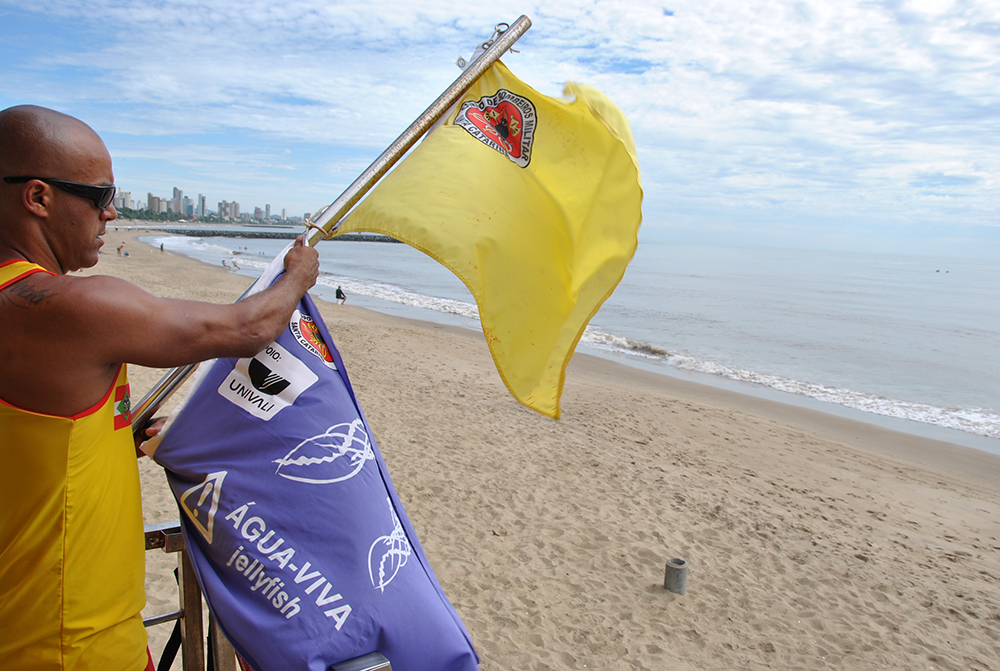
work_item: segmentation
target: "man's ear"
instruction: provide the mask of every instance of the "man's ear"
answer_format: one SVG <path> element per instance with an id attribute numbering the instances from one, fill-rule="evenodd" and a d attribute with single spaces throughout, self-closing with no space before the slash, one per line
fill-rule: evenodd
<path id="1" fill-rule="evenodd" d="M 34 181 L 26 184 L 23 188 L 21 194 L 22 205 L 30 212 L 36 216 L 44 218 L 49 216 L 53 203 L 52 201 L 53 197 L 50 186 L 40 181 Z"/>

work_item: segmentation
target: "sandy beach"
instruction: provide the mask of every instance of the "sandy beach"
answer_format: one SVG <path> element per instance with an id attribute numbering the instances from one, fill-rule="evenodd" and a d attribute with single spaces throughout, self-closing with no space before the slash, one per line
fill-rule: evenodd
<path id="1" fill-rule="evenodd" d="M 409 516 L 444 589 L 468 628 L 486 671 L 510 669 L 1000 669 L 1000 456 L 651 373 L 579 353 L 568 368 L 561 421 L 550 420 L 515 403 L 502 384 L 481 334 L 319 301 L 320 308 L 343 358 Z M 138 233 L 108 230 L 102 262 L 83 273 L 120 276 L 159 296 L 231 303 L 250 283 L 247 277 L 141 244 Z M 175 555 L 147 552 L 147 616 L 176 609 Z M 146 523 L 178 519 L 177 509 L 160 468 L 145 458 L 140 462 Z M 685 558 L 691 568 L 684 597 L 663 590 L 664 563 L 671 557 Z M 129 371 L 135 400 L 159 379 L 161 371 L 132 366 Z M 150 646 L 156 660 L 170 629 L 163 625 L 150 629 Z M 122 240 L 131 257 L 118 257 L 114 250 Z"/>

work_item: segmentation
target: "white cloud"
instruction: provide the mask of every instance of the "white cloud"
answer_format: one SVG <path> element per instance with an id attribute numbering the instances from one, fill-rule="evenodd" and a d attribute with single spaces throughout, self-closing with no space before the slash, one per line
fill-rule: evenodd
<path id="1" fill-rule="evenodd" d="M 882 3 L 766 0 L 750 3 L 722 0 L 672 2 L 535 0 L 522 6 L 535 23 L 506 62 L 524 79 L 546 95 L 559 95 L 566 80 L 584 81 L 606 92 L 632 119 L 647 191 L 647 228 L 669 223 L 671 217 L 730 219 L 726 226 L 741 226 L 764 210 L 799 225 L 808 238 L 810 212 L 871 220 L 941 221 L 946 214 L 962 226 L 997 226 L 997 190 L 1000 171 L 1000 5 L 989 0 L 894 0 Z M 424 6 L 402 1 L 177 2 L 42 0 L 29 6 L 0 0 L 30 31 L 32 19 L 48 26 L 29 35 L 0 37 L 0 55 L 11 63 L 0 85 L 0 102 L 31 100 L 76 112 L 101 130 L 135 136 L 136 151 L 150 135 L 166 140 L 145 146 L 150 161 L 205 174 L 217 163 L 198 154 L 218 153 L 217 136 L 241 137 L 253 148 L 312 145 L 330 154 L 327 163 L 313 155 L 299 168 L 322 174 L 335 164 L 363 167 L 459 74 L 453 62 L 487 37 L 495 22 L 515 20 L 507 8 L 448 1 Z M 252 162 L 251 180 L 274 172 L 277 186 L 303 188 L 280 180 L 282 165 Z M 183 161 L 166 149 L 170 139 L 185 150 Z"/>

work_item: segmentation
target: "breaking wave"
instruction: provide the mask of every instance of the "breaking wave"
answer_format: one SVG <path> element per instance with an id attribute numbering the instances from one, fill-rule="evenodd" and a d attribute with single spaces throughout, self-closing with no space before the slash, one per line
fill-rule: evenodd
<path id="1" fill-rule="evenodd" d="M 154 238 L 151 244 L 155 245 L 164 244 L 166 249 L 204 260 L 204 256 L 219 256 L 228 257 L 234 254 L 233 250 L 213 242 L 207 242 L 201 238 L 177 236 L 159 236 Z"/>
<path id="2" fill-rule="evenodd" d="M 316 284 L 333 289 L 341 285 L 346 292 L 418 308 L 421 308 L 478 320 L 478 310 L 475 304 L 465 301 L 431 296 L 411 291 L 396 285 L 370 280 L 359 280 L 354 278 L 321 272 Z"/>
<path id="3" fill-rule="evenodd" d="M 681 353 L 673 353 L 650 343 L 633 341 L 588 327 L 580 342 L 585 345 L 608 352 L 649 360 L 676 368 L 764 386 L 773 389 L 884 416 L 940 426 L 991 438 L 1000 438 L 1000 415 L 981 408 L 947 408 L 889 398 L 830 386 L 811 383 L 785 377 L 765 374 L 698 359 Z"/>

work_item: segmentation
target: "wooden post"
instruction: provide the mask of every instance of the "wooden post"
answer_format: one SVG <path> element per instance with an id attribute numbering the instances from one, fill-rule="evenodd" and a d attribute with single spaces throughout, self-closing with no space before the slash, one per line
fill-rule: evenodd
<path id="1" fill-rule="evenodd" d="M 209 640 L 212 647 L 212 655 L 215 671 L 236 671 L 237 667 L 235 650 L 222 631 L 215 619 L 210 613 L 209 618 Z"/>
<path id="2" fill-rule="evenodd" d="M 204 671 L 205 667 L 204 634 L 200 586 L 197 581 L 188 553 L 184 550 L 180 554 L 179 566 L 180 570 L 180 605 L 184 613 L 182 634 L 183 636 L 182 651 L 183 671 Z"/>

